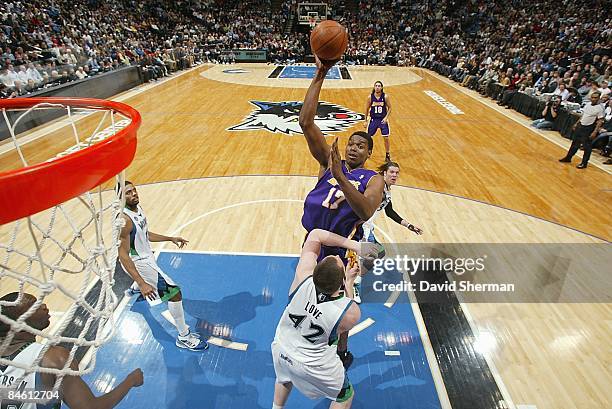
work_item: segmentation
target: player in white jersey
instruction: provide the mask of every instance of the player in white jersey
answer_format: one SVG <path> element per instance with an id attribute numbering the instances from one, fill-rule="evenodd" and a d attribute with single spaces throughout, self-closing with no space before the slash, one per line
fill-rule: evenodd
<path id="1" fill-rule="evenodd" d="M 137 387 L 143 384 L 143 375 L 140 369 L 134 370 L 119 384 L 109 392 L 99 397 L 94 396 L 87 384 L 78 376 L 64 376 L 60 385 L 57 396 L 49 392 L 50 397 L 60 397 L 45 403 L 37 403 L 6 399 L 9 390 L 22 392 L 31 391 L 51 391 L 55 382 L 55 376 L 47 373 L 27 373 L 20 366 L 0 366 L 0 407 L 12 409 L 59 409 L 63 401 L 71 409 L 109 409 L 115 407 L 129 391 L 133 387 Z M 35 309 L 25 321 L 30 327 L 39 330 L 45 330 L 49 325 L 49 312 L 44 302 L 35 307 L 37 300 L 33 295 L 24 292 L 20 298 L 19 293 L 14 292 L 5 295 L 0 300 L 11 304 L 1 306 L 1 315 L 15 321 L 24 314 L 28 313 L 30 309 Z M 36 342 L 36 336 L 27 330 L 13 333 L 13 338 L 6 347 L 0 351 L 2 357 L 15 363 L 31 367 L 38 359 L 45 345 Z M 54 345 L 49 347 L 40 361 L 39 366 L 49 368 L 62 370 L 69 360 L 69 351 L 63 347 Z M 10 325 L 0 320 L 0 345 L 3 343 L 11 329 Z M 78 370 L 78 360 L 74 359 L 69 367 L 74 370 Z"/>
<path id="2" fill-rule="evenodd" d="M 289 302 L 278 324 L 274 340 L 271 346 L 276 377 L 273 409 L 283 409 L 293 385 L 310 399 L 325 398 L 332 400 L 330 408 L 350 408 L 353 398 L 353 389 L 348 379 L 343 365 L 336 352 L 336 342 L 340 334 L 349 331 L 360 319 L 360 309 L 352 300 L 353 282 L 359 271 L 358 263 L 346 270 L 342 261 L 338 256 L 327 256 L 317 264 L 322 245 L 334 247 L 342 247 L 370 257 L 375 253 L 370 243 L 360 243 L 320 229 L 311 231 L 303 247 L 289 294 Z M 344 283 L 346 287 L 345 295 L 341 290 Z"/>
<path id="3" fill-rule="evenodd" d="M 126 181 L 124 194 L 126 202 L 123 214 L 125 225 L 121 231 L 121 241 L 119 249 L 119 259 L 123 269 L 135 280 L 132 288 L 140 292 L 145 299 L 152 305 L 167 301 L 168 309 L 176 324 L 178 331 L 176 342 L 178 347 L 196 351 L 204 350 L 208 348 L 207 342 L 201 340 L 199 334 L 192 332 L 186 324 L 180 288 L 157 264 L 149 242 L 171 241 L 181 249 L 189 242 L 181 237 L 170 237 L 149 231 L 146 217 L 139 203 L 139 197 L 135 187 L 132 182 Z"/>
<path id="4" fill-rule="evenodd" d="M 389 161 L 381 165 L 378 169 L 379 174 L 383 176 L 385 183 L 383 194 L 383 198 L 379 207 L 370 219 L 363 224 L 363 241 L 374 243 L 379 243 L 374 235 L 374 221 L 380 213 L 384 210 L 385 214 L 397 223 L 405 227 L 409 230 L 418 235 L 424 234 L 422 229 L 410 223 L 397 214 L 393 209 L 391 199 L 391 187 L 396 184 L 400 173 L 400 168 L 398 163 Z M 360 292 L 361 276 L 358 276 L 355 281 L 355 301 L 361 304 Z"/>

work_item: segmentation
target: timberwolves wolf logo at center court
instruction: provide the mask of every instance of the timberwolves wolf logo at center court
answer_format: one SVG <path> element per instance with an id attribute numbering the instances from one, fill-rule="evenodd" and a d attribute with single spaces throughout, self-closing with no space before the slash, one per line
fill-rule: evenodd
<path id="1" fill-rule="evenodd" d="M 249 102 L 258 108 L 248 115 L 242 123 L 228 128 L 231 131 L 247 131 L 263 129 L 273 133 L 296 134 L 303 134 L 299 124 L 299 113 L 302 106 L 303 102 L 299 101 L 279 102 L 257 101 L 252 100 Z M 347 108 L 334 104 L 322 101 L 318 105 L 315 122 L 323 133 L 332 132 L 340 132 L 345 130 L 365 119 L 364 115 L 352 111 Z"/>

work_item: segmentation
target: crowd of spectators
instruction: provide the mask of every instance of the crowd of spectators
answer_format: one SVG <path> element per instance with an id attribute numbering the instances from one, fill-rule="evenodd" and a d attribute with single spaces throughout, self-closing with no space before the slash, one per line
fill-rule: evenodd
<path id="1" fill-rule="evenodd" d="M 453 23 L 443 16 L 441 24 L 434 19 L 426 24 L 433 28 L 424 32 L 424 36 L 411 36 L 411 64 L 433 69 L 464 85 L 484 92 L 488 84 L 499 83 L 503 85 L 503 92 L 494 96 L 501 105 L 508 106 L 514 93 L 523 89 L 532 89 L 537 93 L 558 95 L 563 102 L 581 103 L 583 99 L 596 89 L 604 95 L 610 93 L 609 83 L 612 79 L 611 43 L 612 39 L 612 20 L 593 19 L 593 15 L 601 15 L 604 9 L 603 2 L 583 2 L 579 8 L 569 1 L 535 3 L 517 0 L 505 3 L 484 3 L 465 8 L 460 16 Z"/>
<path id="2" fill-rule="evenodd" d="M 30 0 L 25 1 L 11 1 L 0 4 L 0 92 L 3 97 L 25 95 L 41 89 L 88 77 L 129 65 L 141 65 L 148 78 L 154 79 L 168 74 L 171 70 L 189 67 L 197 61 L 200 41 L 194 28 L 187 1 L 168 2 L 124 0 L 108 2 L 100 0 Z"/>
<path id="3" fill-rule="evenodd" d="M 506 2 L 456 2 L 449 8 L 451 2 L 441 2 L 447 6 L 446 11 L 439 12 L 442 8 L 429 9 L 425 6 L 419 9 L 421 24 L 412 24 L 409 31 L 403 38 L 408 45 L 408 57 L 404 59 L 398 51 L 398 60 L 407 65 L 416 65 L 434 70 L 461 84 L 496 100 L 499 105 L 510 108 L 517 93 L 522 92 L 548 101 L 540 119 L 532 125 L 542 129 L 555 128 L 556 113 L 559 109 L 578 110 L 586 104 L 591 104 L 591 95 L 597 92 L 608 114 L 600 135 L 608 139 L 596 138 L 605 156 L 609 156 L 611 144 L 608 136 L 612 127 L 610 120 L 610 87 L 612 79 L 612 20 L 606 12 L 606 3 L 599 1 L 586 1 L 579 4 L 566 0 L 557 1 L 543 0 L 536 2 L 514 0 Z"/>
<path id="4" fill-rule="evenodd" d="M 610 135 L 612 131 L 610 93 L 612 82 L 612 18 L 609 12 L 609 2 L 588 0 L 578 4 L 570 0 L 513 0 L 502 2 L 489 2 L 473 0 L 431 0 L 423 3 L 404 0 L 388 0 L 379 2 L 359 1 L 359 12 L 346 12 L 343 17 L 351 35 L 351 43 L 345 57 L 346 64 L 377 64 L 424 67 L 435 71 L 463 85 L 495 99 L 500 106 L 511 107 L 517 92 L 523 92 L 547 101 L 540 120 L 535 121 L 533 126 L 542 129 L 553 129 L 559 109 L 577 110 L 591 102 L 591 95 L 598 92 L 606 111 L 605 122 L 594 144 L 599 144 L 605 157 L 610 155 L 612 146 Z"/>
<path id="5" fill-rule="evenodd" d="M 105 1 L 101 0 L 30 0 L 26 1 L 11 1 L 0 4 L 0 97 L 14 97 L 30 94 L 41 89 L 92 76 L 126 66 L 141 65 L 146 80 L 154 80 L 204 61 L 216 63 L 231 62 L 235 59 L 232 50 L 267 48 L 271 58 L 285 60 L 303 58 L 305 52 L 303 36 L 282 35 L 290 12 L 274 17 L 270 0 L 256 1 L 233 1 L 153 0 L 148 1 L 126 0 Z"/>

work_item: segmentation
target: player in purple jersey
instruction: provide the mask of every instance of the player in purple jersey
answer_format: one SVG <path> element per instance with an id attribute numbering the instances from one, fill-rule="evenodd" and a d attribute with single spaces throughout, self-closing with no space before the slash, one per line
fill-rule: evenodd
<path id="1" fill-rule="evenodd" d="M 384 184 L 382 177 L 372 170 L 364 169 L 364 164 L 370 156 L 373 148 L 373 140 L 367 133 L 358 131 L 351 135 L 345 149 L 345 160 L 341 160 L 336 140 L 331 147 L 327 143 L 324 136 L 314 120 L 320 92 L 325 75 L 334 62 L 321 63 L 317 58 L 317 72 L 307 92 L 300 114 L 299 121 L 307 141 L 310 152 L 320 165 L 319 179 L 315 187 L 306 197 L 302 222 L 305 229 L 309 232 L 316 228 L 327 230 L 348 238 L 360 239 L 362 231 L 360 225 L 372 216 L 381 203 Z M 322 257 L 329 255 L 326 251 Z"/>
<path id="2" fill-rule="evenodd" d="M 299 118 L 299 124 L 306 138 L 310 152 L 320 165 L 319 179 L 315 187 L 305 199 L 302 223 L 308 233 L 317 228 L 333 232 L 344 237 L 360 240 L 363 233 L 361 225 L 372 216 L 381 203 L 384 184 L 383 178 L 374 171 L 366 169 L 363 166 L 372 153 L 373 140 L 366 132 L 358 131 L 351 135 L 345 149 L 345 161 L 341 158 L 336 139 L 330 148 L 321 131 L 314 121 L 321 88 L 327 72 L 337 61 L 329 61 L 321 62 L 316 55 L 317 71 L 306 94 Z M 338 353 L 346 368 L 352 361 L 352 356 L 347 350 L 347 334 L 339 338 Z M 344 249 L 326 247 L 321 250 L 320 258 L 330 255 L 340 255 L 346 264 L 346 253 Z"/>
<path id="3" fill-rule="evenodd" d="M 352 168 L 348 161 L 341 161 L 336 139 L 333 144 L 331 150 L 334 159 L 330 159 L 330 167 L 324 170 L 312 191 L 308 194 L 305 200 L 302 221 L 303 226 L 308 232 L 324 226 L 331 231 L 344 237 L 360 240 L 364 231 L 361 226 L 363 219 L 354 210 L 345 194 L 341 182 L 351 187 L 351 192 L 364 196 L 372 178 L 376 176 L 376 172 L 362 168 Z M 332 254 L 341 256 L 346 262 L 345 251 L 337 252 L 327 247 L 320 258 Z M 356 143 L 351 141 L 362 137 L 354 134 L 349 141 L 348 150 L 353 145 L 361 145 L 368 146 L 366 142 L 360 141 Z M 337 172 L 334 174 L 333 165 L 334 160 L 338 166 Z M 356 201 L 363 198 L 356 196 Z"/>
<path id="4" fill-rule="evenodd" d="M 365 114 L 366 116 L 364 126 L 370 136 L 374 136 L 379 128 L 384 139 L 386 154 L 386 161 L 391 161 L 390 152 L 390 144 L 389 140 L 390 132 L 388 121 L 391 110 L 391 107 L 389 95 L 384 92 L 384 88 L 381 81 L 376 81 L 372 91 L 367 100 Z"/>

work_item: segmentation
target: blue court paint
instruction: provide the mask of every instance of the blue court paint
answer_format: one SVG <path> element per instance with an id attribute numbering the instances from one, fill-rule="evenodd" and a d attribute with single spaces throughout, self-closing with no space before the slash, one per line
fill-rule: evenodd
<path id="1" fill-rule="evenodd" d="M 174 345 L 176 330 L 161 314 L 166 308 L 165 304 L 154 307 L 133 298 L 118 319 L 115 337 L 99 351 L 95 371 L 84 378 L 97 395 L 118 384 L 133 368 L 142 367 L 146 384 L 131 391 L 118 408 L 196 409 L 223 408 L 271 408 L 275 378 L 270 349 L 277 323 L 285 306 L 297 259 L 292 257 L 173 253 L 164 252 L 159 255 L 158 264 L 182 287 L 187 323 L 204 336 L 212 335 L 248 344 L 248 351 L 237 351 L 211 345 L 208 351 L 197 353 L 179 349 Z M 398 409 L 403 408 L 441 408 L 410 304 L 401 299 L 390 309 L 381 304 L 362 304 L 362 319 L 372 318 L 376 323 L 350 338 L 349 346 L 356 359 L 348 374 L 357 392 L 352 408 Z M 328 408 L 328 401 L 310 401 L 294 389 L 286 408 Z M 401 356 L 385 356 L 385 351 L 399 351 Z"/>
<path id="2" fill-rule="evenodd" d="M 317 70 L 315 66 L 286 66 L 283 70 L 279 76 L 279 78 L 293 78 L 310 79 L 314 78 L 316 71 Z M 333 66 L 328 72 L 325 79 L 335 79 L 337 80 L 342 79 L 339 68 L 337 66 Z"/>

